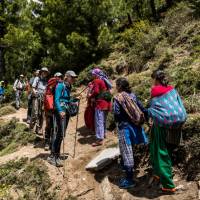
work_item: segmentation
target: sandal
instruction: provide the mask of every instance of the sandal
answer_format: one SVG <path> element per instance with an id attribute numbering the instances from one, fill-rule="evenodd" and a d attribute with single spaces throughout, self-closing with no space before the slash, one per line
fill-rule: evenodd
<path id="1" fill-rule="evenodd" d="M 97 141 L 93 143 L 92 144 L 93 148 L 94 147 L 103 145 L 103 141 Z"/>
<path id="2" fill-rule="evenodd" d="M 176 192 L 176 188 L 161 188 L 162 192 L 167 193 L 174 194 Z"/>

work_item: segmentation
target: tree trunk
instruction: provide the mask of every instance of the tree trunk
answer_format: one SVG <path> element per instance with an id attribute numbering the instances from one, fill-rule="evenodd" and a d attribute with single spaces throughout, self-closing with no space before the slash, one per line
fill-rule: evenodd
<path id="1" fill-rule="evenodd" d="M 154 0 L 150 0 L 150 4 L 153 18 L 157 21 L 158 19 L 157 13 L 156 9 L 155 2 Z"/>
<path id="2" fill-rule="evenodd" d="M 5 76 L 5 69 L 4 54 L 4 47 L 0 45 L 0 76 L 1 78 Z M 5 33 L 5 27 L 4 27 L 5 25 L 3 21 L 1 19 L 0 21 L 0 38 L 4 38 L 3 37 Z M 0 0 L 0 6 L 2 7 L 2 11 L 4 11 L 4 0 Z"/>

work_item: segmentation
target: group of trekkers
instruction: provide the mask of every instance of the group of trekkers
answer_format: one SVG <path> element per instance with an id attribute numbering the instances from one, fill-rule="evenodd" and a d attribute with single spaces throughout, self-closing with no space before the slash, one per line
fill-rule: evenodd
<path id="1" fill-rule="evenodd" d="M 116 93 L 113 98 L 111 90 L 113 88 L 112 84 L 105 72 L 96 66 L 90 73 L 92 80 L 87 87 L 87 106 L 85 112 L 85 123 L 88 128 L 95 132 L 96 140 L 92 145 L 94 147 L 103 145 L 106 134 L 106 124 L 108 112 L 112 112 L 117 126 L 119 145 L 121 156 L 121 166 L 127 175 L 119 181 L 119 187 L 125 189 L 134 187 L 135 183 L 133 179 L 134 165 L 134 155 L 133 146 L 137 144 L 150 145 L 150 157 L 153 170 L 153 181 L 162 184 L 161 191 L 173 194 L 176 190 L 173 182 L 172 161 L 171 157 L 173 149 L 177 147 L 181 139 L 181 129 L 187 117 L 186 111 L 184 107 L 181 99 L 174 87 L 169 85 L 164 71 L 157 69 L 152 74 L 152 85 L 149 105 L 145 108 L 139 100 L 137 96 L 133 93 L 127 79 L 122 77 L 116 80 Z M 27 122 L 33 130 L 35 126 L 35 131 L 39 134 L 43 126 L 43 121 L 46 120 L 46 125 L 44 137 L 45 143 L 44 150 L 50 150 L 50 154 L 47 160 L 51 164 L 57 167 L 64 166 L 60 158 L 61 144 L 64 138 L 70 117 L 74 116 L 78 114 L 79 98 L 72 98 L 71 93 L 72 84 L 76 81 L 77 76 L 74 71 L 67 71 L 64 76 L 59 72 L 49 79 L 49 72 L 47 68 L 43 68 L 40 70 L 36 70 L 33 77 L 29 80 L 30 91 L 28 98 L 28 105 Z M 23 77 L 21 74 L 19 80 L 15 81 L 14 88 L 16 95 L 16 106 L 20 105 L 20 96 L 24 86 Z M 143 127 L 144 123 L 148 124 L 150 134 L 146 134 Z"/>
<path id="2" fill-rule="evenodd" d="M 125 189 L 136 186 L 133 179 L 134 165 L 134 155 L 133 146 L 139 144 L 150 145 L 150 157 L 153 170 L 153 178 L 152 182 L 162 185 L 161 191 L 173 194 L 176 190 L 173 182 L 172 161 L 172 152 L 179 144 L 181 140 L 181 129 L 187 118 L 187 114 L 181 99 L 174 87 L 169 85 L 167 79 L 166 74 L 161 70 L 155 70 L 152 74 L 152 85 L 149 105 L 145 108 L 134 93 L 131 90 L 131 88 L 127 79 L 122 77 L 116 80 L 116 89 L 117 94 L 112 98 L 110 91 L 112 85 L 105 73 L 98 68 L 92 70 L 93 81 L 88 85 L 89 89 L 87 94 L 88 102 L 85 114 L 85 118 L 86 126 L 92 130 L 94 130 L 96 135 L 96 142 L 91 145 L 94 146 L 98 146 L 103 144 L 103 141 L 106 136 L 106 117 L 108 112 L 112 110 L 117 127 L 119 145 L 121 156 L 121 161 L 122 169 L 126 171 L 126 176 L 119 181 L 119 187 Z M 142 125 L 146 122 L 148 124 L 150 134 L 147 136 Z"/>
<path id="3" fill-rule="evenodd" d="M 39 135 L 44 135 L 44 146 L 45 150 L 50 150 L 50 154 L 47 160 L 51 164 L 57 167 L 62 167 L 63 165 L 60 158 L 60 154 L 61 144 L 65 135 L 66 130 L 70 117 L 77 114 L 78 105 L 78 99 L 70 97 L 71 88 L 77 76 L 74 71 L 67 71 L 64 76 L 61 72 L 54 73 L 54 76 L 49 78 L 50 73 L 48 69 L 45 67 L 39 70 L 34 71 L 33 76 L 28 83 L 24 81 L 24 77 L 22 74 L 15 82 L 13 88 L 15 92 L 16 96 L 16 108 L 20 108 L 20 99 L 25 87 L 28 92 L 28 106 L 27 117 L 26 121 L 32 131 Z M 45 133 L 43 133 L 44 121 L 46 122 L 45 127 Z"/>

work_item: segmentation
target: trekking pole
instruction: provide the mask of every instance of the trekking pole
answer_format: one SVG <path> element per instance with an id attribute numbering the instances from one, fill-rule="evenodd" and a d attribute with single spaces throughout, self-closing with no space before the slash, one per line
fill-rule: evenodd
<path id="1" fill-rule="evenodd" d="M 65 179 L 65 129 L 64 124 L 64 120 L 63 118 L 61 124 L 62 122 L 62 127 L 63 141 L 63 156 L 64 160 L 63 169 L 63 176 Z"/>
<path id="2" fill-rule="evenodd" d="M 75 138 L 74 147 L 73 158 L 75 158 L 76 152 L 76 142 L 77 138 L 78 126 L 79 116 L 79 112 L 80 100 L 78 100 L 78 110 L 76 122 L 76 127 Z"/>
<path id="3" fill-rule="evenodd" d="M 76 96 L 79 97 L 87 88 L 88 90 L 88 86 L 87 86 Z"/>

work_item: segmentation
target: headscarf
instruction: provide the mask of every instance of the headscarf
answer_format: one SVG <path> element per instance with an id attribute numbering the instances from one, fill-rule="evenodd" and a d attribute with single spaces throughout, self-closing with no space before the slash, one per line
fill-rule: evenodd
<path id="1" fill-rule="evenodd" d="M 109 80 L 107 75 L 100 69 L 98 68 L 94 68 L 92 71 L 92 75 L 94 75 L 98 77 L 100 79 L 104 81 L 105 81 L 106 84 L 109 90 L 110 89 L 112 88 L 112 84 Z"/>

